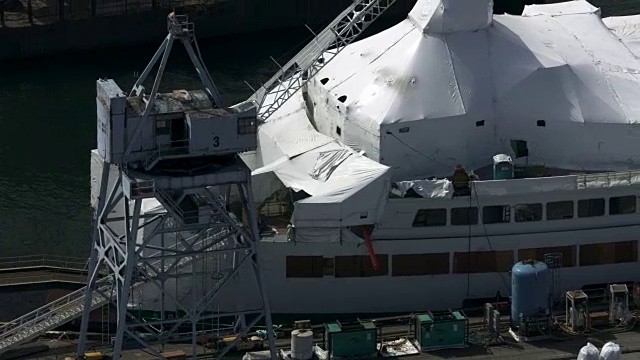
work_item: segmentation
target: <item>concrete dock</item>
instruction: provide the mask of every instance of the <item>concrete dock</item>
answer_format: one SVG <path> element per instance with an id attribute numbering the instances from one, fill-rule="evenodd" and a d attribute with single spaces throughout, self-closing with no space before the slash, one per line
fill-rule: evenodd
<path id="1" fill-rule="evenodd" d="M 620 345 L 623 355 L 622 360 L 640 360 L 640 326 L 636 326 L 633 330 L 617 333 L 611 333 L 601 330 L 587 336 L 572 336 L 561 333 L 554 334 L 554 338 L 549 340 L 542 340 L 529 343 L 516 342 L 507 334 L 503 336 L 505 340 L 503 344 L 486 346 L 472 345 L 464 349 L 441 350 L 423 354 L 404 356 L 395 359 L 433 360 L 440 359 L 477 360 L 575 360 L 582 346 L 589 342 L 600 348 L 608 341 L 612 341 Z M 43 339 L 25 346 L 21 348 L 35 347 L 44 345 L 49 347 L 50 351 L 35 353 L 22 357 L 12 357 L 6 359 L 63 359 L 67 356 L 73 356 L 76 344 L 74 340 L 65 340 L 64 336 L 55 340 Z M 124 351 L 123 359 L 134 359 L 138 360 L 155 359 L 152 355 L 140 349 Z M 191 351 L 191 344 L 167 344 L 163 351 L 171 351 L 182 350 L 188 355 Z M 479 338 L 486 338 L 487 334 L 477 326 L 473 326 L 470 332 L 470 341 L 477 343 Z M 97 341 L 90 346 L 90 351 L 98 351 L 108 354 L 108 348 L 100 346 Z M 214 354 L 210 351 L 198 346 L 199 358 L 208 358 Z M 289 340 L 285 338 L 277 340 L 279 348 L 288 348 Z M 229 355 L 228 359 L 241 359 L 242 353 Z M 398 329 L 393 330 L 397 333 Z"/>

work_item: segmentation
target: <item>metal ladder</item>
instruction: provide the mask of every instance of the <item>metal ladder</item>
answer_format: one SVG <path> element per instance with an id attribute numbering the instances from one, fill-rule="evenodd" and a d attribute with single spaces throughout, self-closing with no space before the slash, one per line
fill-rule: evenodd
<path id="1" fill-rule="evenodd" d="M 110 313 L 111 303 L 106 303 L 108 304 L 103 305 L 101 309 L 102 326 L 101 327 L 101 341 L 102 345 L 107 345 L 110 343 L 111 325 L 111 311 Z"/>

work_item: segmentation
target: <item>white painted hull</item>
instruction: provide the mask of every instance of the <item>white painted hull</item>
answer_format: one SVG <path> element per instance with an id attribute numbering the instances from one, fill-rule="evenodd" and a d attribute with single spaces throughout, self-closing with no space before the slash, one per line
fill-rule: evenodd
<path id="1" fill-rule="evenodd" d="M 264 261 L 263 271 L 266 276 L 271 308 L 274 313 L 328 313 L 365 313 L 408 312 L 454 308 L 461 308 L 463 300 L 469 298 L 494 298 L 499 290 L 502 296 L 509 296 L 511 280 L 508 273 L 456 274 L 425 276 L 346 278 L 327 276 L 320 278 L 285 278 L 285 255 L 366 255 L 366 247 L 355 244 L 325 243 L 261 243 L 260 255 Z M 514 249 L 514 244 L 521 248 L 600 243 L 610 239 L 614 241 L 636 240 L 640 229 L 639 225 L 620 228 L 556 233 L 492 237 L 491 242 L 494 250 Z M 631 263 L 565 268 L 558 270 L 557 289 L 562 292 L 573 289 L 579 289 L 584 285 L 638 280 L 640 276 L 640 263 Z M 395 240 L 374 242 L 375 251 L 380 254 L 403 254 L 456 251 L 465 251 L 467 247 L 467 238 L 435 240 Z M 472 250 L 489 250 L 486 240 L 475 239 Z"/>
<path id="2" fill-rule="evenodd" d="M 258 247 L 272 312 L 276 314 L 322 314 L 407 313 L 418 311 L 461 308 L 465 299 L 492 298 L 499 292 L 501 296 L 509 296 L 511 280 L 508 273 L 456 274 L 417 276 L 334 277 L 326 276 L 319 278 L 287 278 L 286 273 L 286 256 L 318 256 L 331 257 L 345 255 L 367 255 L 365 244 L 332 242 L 328 243 L 301 243 L 263 240 Z M 640 225 L 604 229 L 538 234 L 491 236 L 491 249 L 496 251 L 526 248 L 571 245 L 635 240 L 640 232 Z M 636 281 L 640 278 L 640 263 L 566 267 L 558 270 L 557 296 L 568 290 L 579 289 L 586 285 Z M 467 238 L 446 239 L 374 241 L 375 253 L 392 255 L 455 252 L 467 252 L 469 242 Z M 223 294 L 210 311 L 238 311 L 257 307 L 261 304 L 256 299 L 252 272 L 244 272 L 225 287 Z M 185 281 L 178 285 L 176 292 L 178 298 L 185 303 L 200 299 L 204 289 L 214 286 L 210 279 L 213 261 L 209 260 L 204 264 L 198 261 L 194 268 L 188 267 L 181 271 L 191 274 L 195 270 L 194 281 Z M 143 306 L 144 310 L 157 310 L 159 305 L 156 288 L 149 284 L 140 292 L 146 300 Z M 471 240 L 471 251 L 490 250 L 486 238 L 477 237 Z"/>

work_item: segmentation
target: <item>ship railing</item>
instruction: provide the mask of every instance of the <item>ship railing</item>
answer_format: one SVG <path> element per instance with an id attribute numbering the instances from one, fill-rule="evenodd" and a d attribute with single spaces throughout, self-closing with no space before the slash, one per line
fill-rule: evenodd
<path id="1" fill-rule="evenodd" d="M 41 267 L 59 268 L 79 271 L 87 270 L 88 263 L 86 258 L 69 257 L 54 255 L 49 255 L 42 254 L 38 255 L 33 255 L 10 257 L 4 257 L 0 258 L 0 270 L 19 269 Z"/>
<path id="2" fill-rule="evenodd" d="M 628 185 L 640 183 L 640 171 L 635 170 L 633 171 L 611 172 L 588 174 L 582 174 L 576 175 L 577 186 L 579 189 L 590 188 L 607 187 L 621 185 Z"/>

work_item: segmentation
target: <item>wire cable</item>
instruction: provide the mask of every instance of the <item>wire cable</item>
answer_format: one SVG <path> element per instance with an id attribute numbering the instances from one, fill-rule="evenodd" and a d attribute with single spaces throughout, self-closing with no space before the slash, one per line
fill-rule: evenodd
<path id="1" fill-rule="evenodd" d="M 413 147 L 402 140 L 390 131 L 385 132 L 387 133 L 385 134 L 390 135 L 393 137 L 402 144 L 416 153 L 421 156 L 433 162 L 446 167 L 449 168 L 453 167 L 454 165 L 445 163 L 435 159 L 435 158 L 426 155 L 422 153 Z"/>
<path id="2" fill-rule="evenodd" d="M 470 280 L 471 272 L 470 274 L 471 258 L 472 227 L 469 223 L 467 245 L 467 282 L 466 297 L 469 298 L 470 294 Z M 386 134 L 391 136 L 408 148 L 419 155 L 433 162 L 450 168 L 453 165 L 442 162 L 424 154 L 402 140 L 390 131 L 387 131 Z M 480 212 L 481 206 L 477 190 L 472 180 L 469 183 L 471 189 L 471 193 L 469 197 L 469 201 L 468 220 L 470 220 L 470 214 L 473 198 L 475 198 L 479 214 Z M 486 238 L 490 251 L 495 252 L 488 232 L 485 223 L 480 219 L 478 219 L 482 226 L 485 238 Z M 498 272 L 506 289 L 510 288 L 509 283 L 502 272 Z"/>

